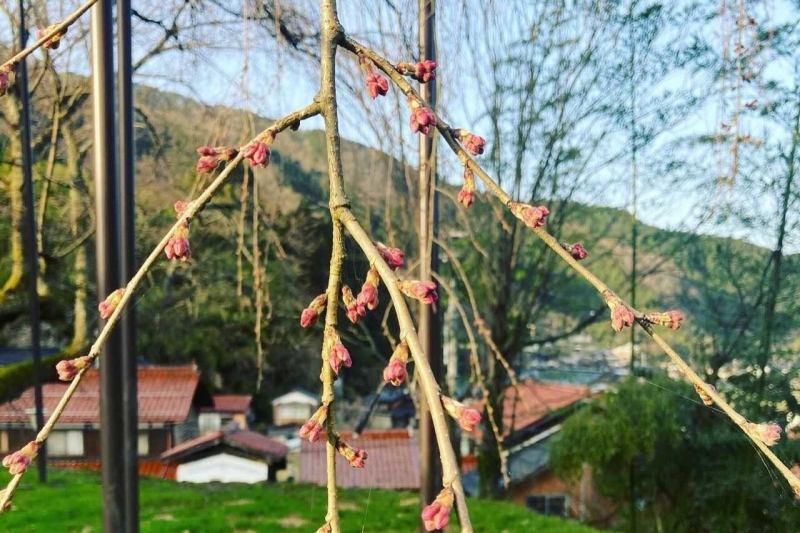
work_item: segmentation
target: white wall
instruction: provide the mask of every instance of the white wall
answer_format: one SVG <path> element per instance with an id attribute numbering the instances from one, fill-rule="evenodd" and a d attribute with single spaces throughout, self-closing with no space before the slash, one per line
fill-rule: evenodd
<path id="1" fill-rule="evenodd" d="M 177 481 L 182 482 L 205 483 L 215 481 L 227 483 L 233 482 L 238 483 L 256 483 L 266 481 L 268 477 L 268 466 L 264 463 L 222 453 L 217 455 L 179 465 L 176 473 Z"/>

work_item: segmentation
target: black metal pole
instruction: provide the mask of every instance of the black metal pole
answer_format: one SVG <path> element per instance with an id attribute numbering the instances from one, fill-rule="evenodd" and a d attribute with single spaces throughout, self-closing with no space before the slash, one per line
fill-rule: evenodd
<path id="1" fill-rule="evenodd" d="M 420 258 L 420 280 L 431 280 L 433 272 L 438 272 L 438 248 L 432 243 L 438 232 L 438 196 L 435 192 L 436 180 L 436 156 L 432 137 L 420 135 L 419 142 Z M 442 479 L 439 451 L 428 405 L 423 394 L 420 401 L 419 423 L 421 476 L 420 497 L 422 507 L 431 503 L 441 488 Z M 440 382 L 443 376 L 441 342 L 441 331 L 438 308 L 421 303 L 419 314 L 419 337 L 435 378 Z M 420 61 L 436 59 L 435 40 L 435 0 L 419 0 L 419 39 Z M 436 81 L 432 80 L 420 86 L 420 95 L 436 109 Z M 424 532 L 424 525 L 420 521 L 420 530 Z"/>
<path id="2" fill-rule="evenodd" d="M 115 125 L 113 43 L 111 3 L 100 1 L 92 9 L 91 30 L 92 60 L 95 188 L 96 218 L 96 259 L 98 299 L 102 300 L 120 286 L 119 269 L 119 236 Z M 125 531 L 125 494 L 124 490 L 125 456 L 123 446 L 124 427 L 121 353 L 122 347 L 120 331 L 116 329 L 108 338 L 100 362 L 101 465 L 103 485 L 103 521 L 105 533 L 121 533 Z"/>
<path id="3" fill-rule="evenodd" d="M 118 92 L 118 123 L 120 155 L 119 167 L 120 189 L 121 255 L 121 278 L 126 282 L 132 278 L 136 270 L 135 241 L 135 157 L 134 151 L 132 59 L 131 0 L 117 0 L 118 62 L 117 88 Z M 135 307 L 131 302 L 122 320 L 122 375 L 125 467 L 125 505 L 126 533 L 139 533 L 138 441 L 137 359 L 136 346 L 136 320 Z"/>
<path id="4" fill-rule="evenodd" d="M 32 347 L 33 351 L 36 431 L 40 432 L 44 424 L 41 359 L 41 332 L 38 290 L 38 250 L 36 238 L 36 226 L 34 192 L 33 188 L 30 119 L 31 113 L 26 60 L 24 59 L 18 65 L 17 80 L 21 105 L 20 130 L 22 150 L 22 166 L 24 189 L 26 253 L 28 276 Z M 20 13 L 18 27 L 20 51 L 26 47 L 28 34 L 25 24 L 25 11 L 24 0 L 19 0 Z M 42 483 L 46 482 L 46 445 L 40 448 L 37 459 L 39 478 Z"/>

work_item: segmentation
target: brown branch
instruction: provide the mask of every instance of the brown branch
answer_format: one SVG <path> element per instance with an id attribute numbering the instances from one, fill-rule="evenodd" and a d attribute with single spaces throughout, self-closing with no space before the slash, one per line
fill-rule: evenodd
<path id="1" fill-rule="evenodd" d="M 195 201 L 191 202 L 172 227 L 153 250 L 126 286 L 123 296 L 92 346 L 88 355 L 93 360 L 97 358 L 108 337 L 116 326 L 136 290 L 161 255 L 175 231 L 191 221 L 210 201 L 213 197 L 229 179 L 233 171 L 243 158 L 241 151 L 231 160 L 214 180 Z M 47 439 L 81 382 L 84 375 L 89 367 L 82 369 L 72 381 L 35 440 L 41 444 Z M 319 111 L 319 106 L 315 103 L 278 120 L 258 136 L 270 135 L 274 136 L 300 121 L 316 115 Z M 0 493 L 0 513 L 5 511 L 25 472 L 14 476 L 4 491 Z"/>
<path id="2" fill-rule="evenodd" d="M 796 494 L 800 495 L 800 480 L 749 428 L 747 420 L 733 409 L 720 395 L 694 372 L 683 359 L 665 340 L 655 333 L 650 323 L 645 320 L 643 313 L 631 307 L 620 298 L 621 303 L 630 309 L 636 321 L 664 351 L 668 356 L 684 373 L 690 382 L 704 391 L 742 430 L 783 475 Z M 437 116 L 437 129 L 463 165 L 473 171 L 493 194 L 506 206 L 513 202 L 512 197 L 502 189 L 494 179 L 486 173 L 480 165 L 475 162 L 456 140 L 449 124 Z M 604 298 L 616 295 L 606 284 L 581 264 L 562 248 L 558 240 L 542 227 L 536 227 L 531 230 L 552 250 L 557 254 L 574 270 L 597 289 Z M 365 56 L 390 77 L 403 93 L 426 105 L 406 79 L 384 58 L 372 50 L 348 38 L 344 38 L 342 46 L 356 54 Z"/>

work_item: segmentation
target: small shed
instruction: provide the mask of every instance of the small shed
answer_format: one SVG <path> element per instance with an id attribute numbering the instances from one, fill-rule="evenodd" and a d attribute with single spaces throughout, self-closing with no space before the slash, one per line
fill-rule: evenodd
<path id="1" fill-rule="evenodd" d="M 290 392 L 272 400 L 273 412 L 273 422 L 275 426 L 299 426 L 305 423 L 313 414 L 319 405 L 319 397 L 316 395 L 302 388 L 296 388 Z"/>
<path id="2" fill-rule="evenodd" d="M 255 483 L 275 480 L 277 471 L 286 468 L 286 456 L 289 450 L 285 445 L 258 433 L 233 427 L 227 430 L 216 431 L 186 442 L 162 454 L 161 459 L 169 466 L 176 467 L 176 479 L 180 482 L 206 483 L 214 481 L 226 483 Z"/>

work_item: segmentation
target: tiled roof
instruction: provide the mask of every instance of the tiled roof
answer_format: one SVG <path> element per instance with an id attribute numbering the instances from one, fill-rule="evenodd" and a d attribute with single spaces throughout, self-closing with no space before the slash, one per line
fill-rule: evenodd
<path id="1" fill-rule="evenodd" d="M 213 395 L 214 410 L 215 412 L 228 413 L 244 413 L 248 411 L 250 407 L 252 397 L 248 395 Z"/>
<path id="2" fill-rule="evenodd" d="M 419 468 L 419 456 L 417 439 L 412 436 L 408 430 L 367 430 L 354 440 L 351 432 L 343 432 L 340 437 L 353 447 L 364 449 L 368 455 L 365 469 L 352 468 L 342 456 L 337 455 L 337 485 L 343 487 L 398 489 L 420 489 Z M 314 444 L 303 439 L 301 449 L 299 481 L 319 485 L 326 485 L 326 447 L 323 437 Z"/>
<path id="3" fill-rule="evenodd" d="M 177 465 L 169 465 L 159 460 L 145 459 L 140 459 L 139 464 L 139 472 L 140 476 L 155 477 L 171 480 L 176 480 Z M 96 471 L 100 471 L 101 467 L 100 461 L 94 460 L 64 460 L 48 461 L 49 466 L 59 469 L 75 469 Z"/>
<path id="4" fill-rule="evenodd" d="M 138 397 L 139 423 L 180 423 L 185 421 L 188 416 L 199 380 L 199 372 L 191 366 L 152 366 L 138 368 Z M 64 424 L 76 424 L 99 423 L 99 371 L 93 368 L 88 370 L 73 397 L 66 407 L 59 421 Z M 30 417 L 25 411 L 34 408 L 34 388 L 29 388 L 17 399 L 0 406 L 0 423 L 30 424 Z M 59 382 L 43 384 L 43 394 L 44 408 L 47 414 L 53 411 L 70 383 Z"/>
<path id="5" fill-rule="evenodd" d="M 260 457 L 267 457 L 274 460 L 280 460 L 286 457 L 289 448 L 282 443 L 256 432 L 236 429 L 228 432 L 222 430 L 210 433 L 185 442 L 163 453 L 161 459 L 170 461 L 182 459 L 209 448 L 224 444 Z"/>
<path id="6" fill-rule="evenodd" d="M 507 436 L 512 425 L 517 432 L 541 420 L 549 413 L 571 405 L 591 395 L 588 387 L 558 382 L 546 382 L 527 379 L 519 383 L 518 389 L 510 385 L 505 391 L 503 414 L 503 425 Z"/>

